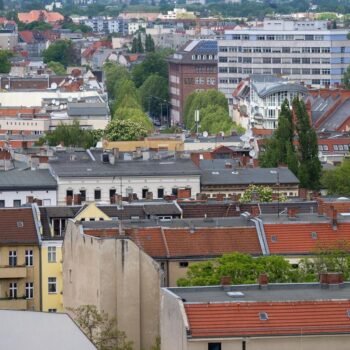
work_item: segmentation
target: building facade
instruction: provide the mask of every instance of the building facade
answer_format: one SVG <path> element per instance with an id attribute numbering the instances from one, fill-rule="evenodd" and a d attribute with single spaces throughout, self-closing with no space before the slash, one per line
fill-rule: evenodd
<path id="1" fill-rule="evenodd" d="M 186 99 L 190 93 L 198 91 L 204 91 L 210 89 L 217 89 L 217 42 L 214 40 L 194 40 L 189 43 L 181 50 L 172 55 L 168 60 L 169 64 L 169 85 L 171 109 L 171 120 L 172 124 L 183 124 L 184 110 Z"/>
<path id="2" fill-rule="evenodd" d="M 348 30 L 328 30 L 326 21 L 299 21 L 265 20 L 263 28 L 254 28 L 238 30 L 229 30 L 225 31 L 224 37 L 218 41 L 218 87 L 230 101 L 232 92 L 240 81 L 252 74 L 259 75 L 276 75 L 285 77 L 292 80 L 314 86 L 326 86 L 341 83 L 343 74 L 350 62 L 350 42 L 347 38 Z"/>

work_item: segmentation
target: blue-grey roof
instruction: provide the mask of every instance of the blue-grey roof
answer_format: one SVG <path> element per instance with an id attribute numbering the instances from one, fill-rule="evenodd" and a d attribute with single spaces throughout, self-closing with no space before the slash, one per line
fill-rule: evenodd
<path id="1" fill-rule="evenodd" d="M 0 310 L 0 330 L 1 348 L 4 349 L 53 350 L 75 350 L 79 349 L 90 350 L 96 350 L 96 348 L 68 315 L 61 313 L 49 313 L 28 311 Z"/>
<path id="2" fill-rule="evenodd" d="M 29 169 L 25 170 L 21 170 L 16 168 L 11 170 L 5 171 L 0 171 L 0 191 L 37 190 L 57 190 L 57 182 L 50 173 L 49 169 L 38 169 L 33 171 Z"/>
<path id="3" fill-rule="evenodd" d="M 202 185 L 245 185 L 254 184 L 258 185 L 277 184 L 277 175 L 274 171 L 279 171 L 279 182 L 282 184 L 298 184 L 299 182 L 298 178 L 287 168 L 241 168 L 235 169 L 233 168 L 229 169 L 222 167 L 215 166 L 214 162 L 212 168 L 208 167 L 210 163 L 206 163 L 205 169 L 202 169 L 201 182 Z"/>
<path id="4" fill-rule="evenodd" d="M 331 130 L 329 131 L 337 130 L 350 116 L 350 99 L 348 99 L 338 108 L 332 113 L 330 117 L 326 119 L 326 121 L 320 125 L 318 129 L 321 130 L 325 129 L 326 130 Z"/>
<path id="5" fill-rule="evenodd" d="M 73 117 L 76 116 L 98 116 L 103 117 L 108 115 L 108 109 L 106 103 L 77 103 L 71 102 L 73 103 L 68 103 L 67 107 L 68 115 Z"/>
<path id="6" fill-rule="evenodd" d="M 116 160 L 115 164 L 103 163 L 101 159 L 102 152 L 98 151 L 91 151 L 95 159 L 94 162 L 87 152 L 71 152 L 61 151 L 55 153 L 56 159 L 50 161 L 50 165 L 56 175 L 60 177 L 107 177 L 130 176 L 153 176 L 200 175 L 200 171 L 196 165 L 189 159 L 169 158 L 157 160 L 153 159 L 145 160 Z M 75 159 L 71 161 L 71 158 L 74 153 Z"/>

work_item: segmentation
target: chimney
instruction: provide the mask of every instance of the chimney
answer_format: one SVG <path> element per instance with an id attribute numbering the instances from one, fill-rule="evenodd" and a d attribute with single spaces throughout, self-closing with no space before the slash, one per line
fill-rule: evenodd
<path id="1" fill-rule="evenodd" d="M 260 273 L 258 277 L 258 281 L 259 287 L 260 289 L 267 288 L 268 284 L 268 275 L 265 273 Z"/>
<path id="2" fill-rule="evenodd" d="M 232 169 L 232 167 L 233 167 L 231 162 L 226 162 L 225 164 L 225 168 L 228 169 Z"/>
<path id="3" fill-rule="evenodd" d="M 338 272 L 325 272 L 320 274 L 320 281 L 321 287 L 326 288 L 338 288 L 342 286 L 344 281 L 343 274 L 344 273 Z"/>
<path id="4" fill-rule="evenodd" d="M 32 196 L 27 196 L 27 203 L 33 203 L 34 201 L 34 197 Z"/>
<path id="5" fill-rule="evenodd" d="M 287 210 L 288 218 L 291 219 L 296 219 L 297 213 L 297 208 L 288 208 Z"/>
<path id="6" fill-rule="evenodd" d="M 113 154 L 116 160 L 117 159 L 119 158 L 119 148 L 113 148 L 112 151 Z"/>
<path id="7" fill-rule="evenodd" d="M 330 211 L 332 224 L 334 229 L 336 229 L 337 225 L 337 211 L 334 206 L 332 206 L 330 207 L 331 213 Z"/>
<path id="8" fill-rule="evenodd" d="M 223 201 L 224 199 L 224 194 L 220 193 L 216 194 L 216 200 L 219 201 Z"/>
<path id="9" fill-rule="evenodd" d="M 230 276 L 221 276 L 220 281 L 220 285 L 223 286 L 230 286 L 232 283 L 232 277 Z"/>
<path id="10" fill-rule="evenodd" d="M 320 198 L 318 198 L 317 201 L 317 212 L 318 216 L 322 216 L 324 214 L 323 209 L 324 211 L 324 200 Z"/>
<path id="11" fill-rule="evenodd" d="M 252 216 L 254 217 L 258 217 L 260 215 L 260 211 L 258 206 L 254 205 L 252 207 L 251 205 L 250 211 Z"/>

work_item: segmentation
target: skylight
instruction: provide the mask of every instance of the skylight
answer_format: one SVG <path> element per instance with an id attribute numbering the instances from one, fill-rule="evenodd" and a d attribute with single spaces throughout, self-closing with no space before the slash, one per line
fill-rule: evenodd
<path id="1" fill-rule="evenodd" d="M 267 321 L 268 319 L 268 314 L 265 312 L 259 312 L 259 319 L 262 321 Z"/>
<path id="2" fill-rule="evenodd" d="M 22 221 L 17 221 L 17 227 L 19 228 L 23 228 L 24 226 L 24 222 Z"/>
<path id="3" fill-rule="evenodd" d="M 350 318 L 350 310 L 347 310 L 347 317 Z"/>
<path id="4" fill-rule="evenodd" d="M 277 236 L 276 235 L 272 235 L 271 237 L 271 241 L 273 242 L 277 242 Z"/>
<path id="5" fill-rule="evenodd" d="M 318 237 L 317 232 L 311 232 L 311 235 L 312 239 L 317 239 Z"/>

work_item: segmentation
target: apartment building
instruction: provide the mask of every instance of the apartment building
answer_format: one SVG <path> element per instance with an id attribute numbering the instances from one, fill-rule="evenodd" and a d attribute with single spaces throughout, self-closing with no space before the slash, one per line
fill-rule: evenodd
<path id="1" fill-rule="evenodd" d="M 16 45 L 17 45 L 18 41 L 18 35 L 17 31 L 7 30 L 8 29 L 4 29 L 0 30 L 0 49 L 7 50 L 13 50 Z"/>
<path id="2" fill-rule="evenodd" d="M 31 207 L 23 208 L 0 209 L 0 309 L 25 310 L 31 310 L 40 311 L 40 306 L 40 235 L 37 218 Z"/>
<path id="3" fill-rule="evenodd" d="M 226 30 L 224 36 L 218 42 L 218 87 L 227 97 L 231 101 L 231 94 L 241 80 L 253 74 L 258 75 L 275 75 L 282 76 L 294 81 L 318 87 L 341 83 L 343 74 L 350 62 L 350 42 L 347 38 L 348 30 L 328 30 L 326 21 L 296 21 L 270 20 L 266 19 L 262 28 L 253 28 L 238 30 Z"/>
<path id="4" fill-rule="evenodd" d="M 197 91 L 202 91 L 210 89 L 217 89 L 217 42 L 214 40 L 194 40 L 185 45 L 185 47 L 174 54 L 168 59 L 169 65 L 169 74 L 171 113 L 171 118 L 172 124 L 183 123 L 183 114 L 187 96 L 191 93 Z"/>

